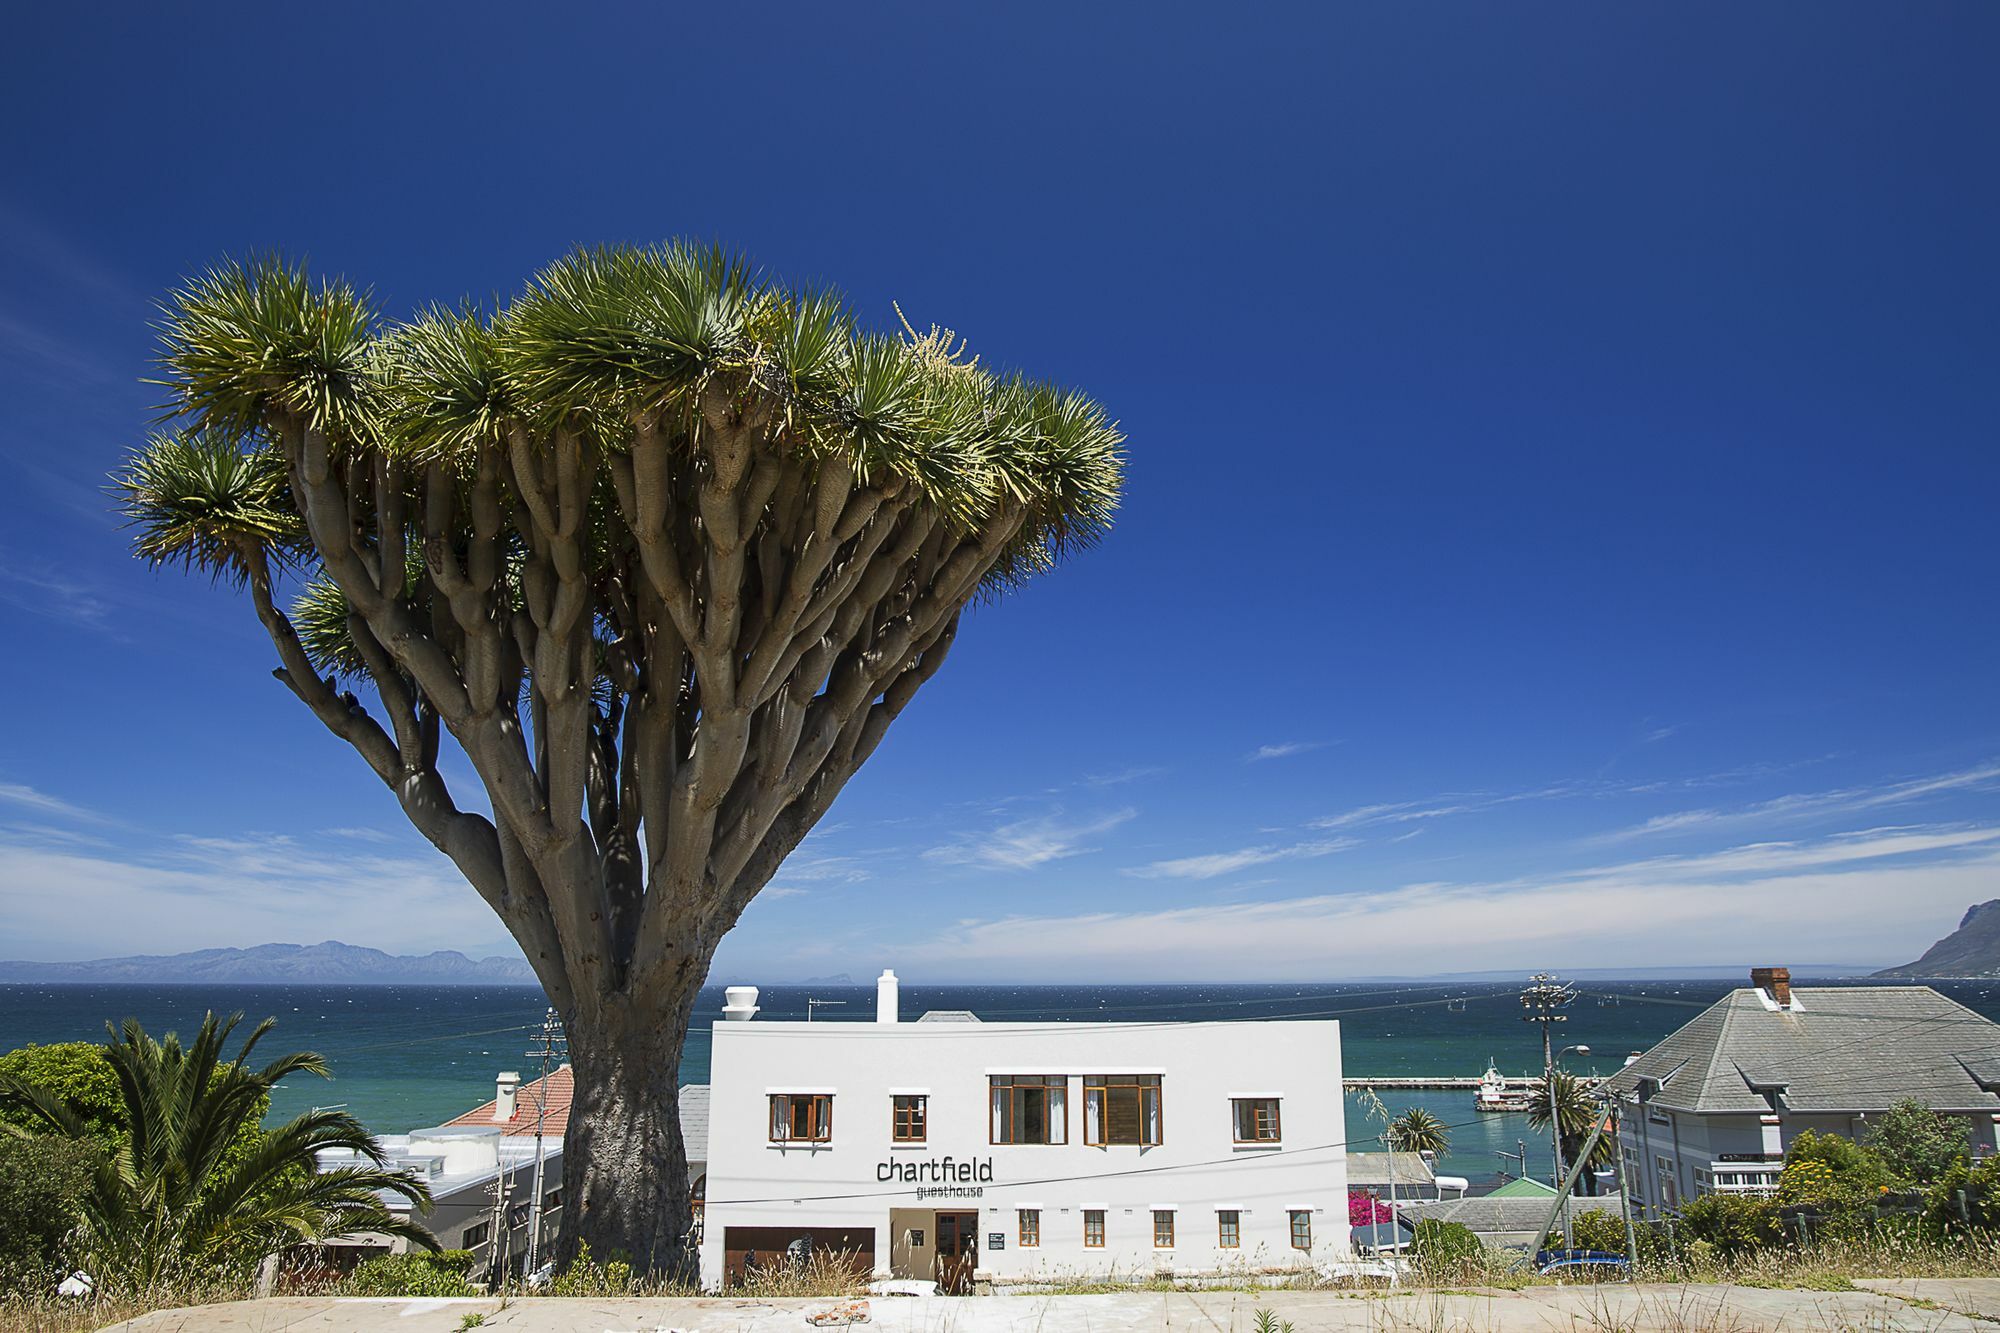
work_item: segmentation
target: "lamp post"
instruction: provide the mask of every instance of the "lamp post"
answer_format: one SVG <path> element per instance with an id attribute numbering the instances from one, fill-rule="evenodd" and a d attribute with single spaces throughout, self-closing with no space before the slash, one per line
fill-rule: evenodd
<path id="1" fill-rule="evenodd" d="M 1562 1191 L 1566 1174 L 1561 1147 L 1561 1132 L 1556 1077 L 1562 1059 L 1570 1052 L 1588 1055 L 1591 1047 L 1584 1044 L 1564 1046 L 1551 1057 L 1547 1070 L 1547 1091 L 1551 1128 L 1554 1169 L 1553 1181 L 1557 1190 Z M 1567 1194 L 1563 1199 L 1564 1238 L 1567 1248 L 1573 1248 L 1571 1213 Z"/>

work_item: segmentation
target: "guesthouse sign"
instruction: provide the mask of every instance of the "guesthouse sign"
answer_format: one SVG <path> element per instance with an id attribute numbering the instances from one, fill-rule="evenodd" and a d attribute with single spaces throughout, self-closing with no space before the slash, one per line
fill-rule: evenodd
<path id="1" fill-rule="evenodd" d="M 947 1155 L 939 1158 L 895 1159 L 877 1162 L 877 1178 L 879 1182 L 917 1184 L 916 1196 L 920 1200 L 931 1198 L 983 1198 L 984 1185 L 994 1181 L 994 1165 L 991 1157 L 962 1160 Z"/>

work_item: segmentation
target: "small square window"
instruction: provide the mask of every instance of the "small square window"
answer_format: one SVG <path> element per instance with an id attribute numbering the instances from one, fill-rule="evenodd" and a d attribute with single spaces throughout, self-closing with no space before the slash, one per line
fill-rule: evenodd
<path id="1" fill-rule="evenodd" d="M 1232 1101 L 1235 1142 L 1240 1143 L 1279 1143 L 1281 1139 L 1279 1100 L 1275 1098 L 1237 1098 Z"/>
<path id="2" fill-rule="evenodd" d="M 1084 1244 L 1086 1248 L 1103 1248 L 1105 1243 L 1105 1214 L 1103 1210 L 1085 1210 L 1083 1215 L 1084 1227 Z"/>
<path id="3" fill-rule="evenodd" d="M 1220 1248 L 1240 1248 L 1240 1213 L 1236 1210 L 1222 1210 L 1217 1213 L 1218 1223 L 1218 1244 Z"/>
<path id="4" fill-rule="evenodd" d="M 831 1094 L 772 1094 L 770 1098 L 770 1142 L 829 1142 L 831 1135 Z"/>

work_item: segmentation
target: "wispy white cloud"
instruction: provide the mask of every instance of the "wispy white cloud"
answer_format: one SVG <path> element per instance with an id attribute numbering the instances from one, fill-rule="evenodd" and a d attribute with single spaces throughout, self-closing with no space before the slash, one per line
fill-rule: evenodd
<path id="1" fill-rule="evenodd" d="M 1253 867 L 1278 862 L 1317 858 L 1343 851 L 1358 844 L 1358 839 L 1334 838 L 1283 845 L 1269 845 L 1160 861 L 1126 869 L 1125 874 L 1143 878 L 1213 879 Z"/>
<path id="2" fill-rule="evenodd" d="M 1093 976 L 1217 980 L 1531 967 L 1566 958 L 1606 966 L 1742 962 L 1748 955 L 1796 962 L 1886 964 L 1913 958 L 1972 902 L 1989 895 L 2000 866 L 2000 826 L 1869 830 L 1810 842 L 1750 845 L 1694 857 L 1666 857 L 1505 882 L 1417 883 L 1382 889 L 1266 900 L 1203 903 L 1156 910 L 1025 916 L 963 923 L 924 945 L 925 956 L 959 974 L 1022 978 Z"/>
<path id="3" fill-rule="evenodd" d="M 93 629 L 104 629 L 112 611 L 110 600 L 95 586 L 48 566 L 8 559 L 0 561 L 0 601 L 37 615 Z"/>
<path id="4" fill-rule="evenodd" d="M 992 870 L 1026 870 L 1092 850 L 1090 840 L 1132 819 L 1137 811 L 1129 808 L 1089 819 L 1071 820 L 1058 813 L 1010 822 L 984 833 L 966 834 L 923 853 L 926 859 L 942 864 L 963 865 Z"/>
<path id="5" fill-rule="evenodd" d="M 1654 727 L 1645 733 L 1642 739 L 1644 743 L 1650 744 L 1661 742 L 1675 735 L 1680 729 L 1679 724 Z"/>
<path id="6" fill-rule="evenodd" d="M 1357 828 L 1422 821 L 1478 810 L 1501 801 L 1526 797 L 1502 798 L 1477 797 L 1450 803 L 1400 802 L 1365 805 L 1334 815 L 1310 820 L 1310 827 L 1326 830 Z"/>
<path id="7" fill-rule="evenodd" d="M 1755 825 L 1769 826 L 1814 819 L 1843 818 L 1860 813 L 1917 802 L 1940 794 L 2000 787 L 2000 763 L 1988 763 L 1957 771 L 1872 786 L 1790 794 L 1733 808 L 1712 807 L 1692 809 L 1656 816 L 1639 824 L 1598 836 L 1594 842 L 1611 843 L 1649 836 Z"/>
<path id="8" fill-rule="evenodd" d="M 1324 748 L 1329 743 L 1324 741 L 1289 741 L 1263 745 L 1245 757 L 1245 763 L 1251 763 L 1288 757 Z"/>
<path id="9" fill-rule="evenodd" d="M 95 812 L 24 784 L 0 783 L 0 802 L 40 814 L 77 822 L 104 823 L 104 817 Z"/>

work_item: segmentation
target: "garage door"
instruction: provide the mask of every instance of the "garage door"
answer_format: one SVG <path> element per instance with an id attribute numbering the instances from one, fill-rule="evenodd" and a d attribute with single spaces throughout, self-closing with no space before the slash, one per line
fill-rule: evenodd
<path id="1" fill-rule="evenodd" d="M 726 1285 L 740 1285 L 744 1280 L 746 1267 L 767 1271 L 786 1268 L 795 1262 L 797 1254 L 808 1251 L 817 1262 L 844 1262 L 865 1278 L 875 1267 L 875 1231 L 871 1228 L 798 1227 L 726 1227 L 724 1233 Z"/>

